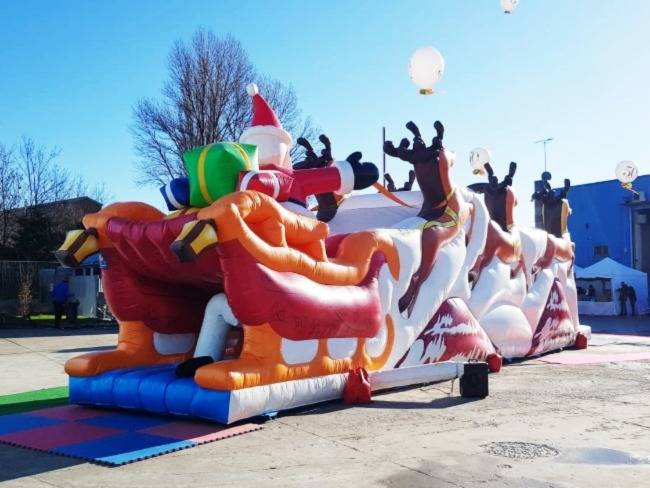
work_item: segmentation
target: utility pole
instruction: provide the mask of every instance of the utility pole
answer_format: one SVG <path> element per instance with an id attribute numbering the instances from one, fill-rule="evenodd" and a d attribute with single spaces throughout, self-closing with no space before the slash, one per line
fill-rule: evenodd
<path id="1" fill-rule="evenodd" d="M 549 142 L 553 141 L 553 138 L 548 138 L 533 142 L 536 143 L 541 143 L 543 144 L 544 156 L 544 170 L 546 173 L 547 169 L 547 153 L 546 146 Z"/>
<path id="2" fill-rule="evenodd" d="M 382 154 L 383 166 L 382 176 L 383 180 L 383 185 L 385 188 L 386 184 L 386 180 L 385 176 L 386 172 L 386 155 L 383 149 L 386 141 L 386 128 L 382 126 L 382 145 L 381 150 Z"/>

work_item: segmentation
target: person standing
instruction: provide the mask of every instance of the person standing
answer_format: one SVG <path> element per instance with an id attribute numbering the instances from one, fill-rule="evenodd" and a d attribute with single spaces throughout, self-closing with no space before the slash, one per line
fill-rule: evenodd
<path id="1" fill-rule="evenodd" d="M 619 294 L 620 314 L 618 315 L 623 316 L 627 316 L 627 309 L 626 305 L 627 299 L 627 286 L 625 282 L 622 282 L 620 288 L 617 290 Z"/>
<path id="2" fill-rule="evenodd" d="M 635 307 L 636 301 L 637 299 L 635 290 L 633 286 L 628 284 L 627 289 L 627 294 L 630 305 L 630 315 L 633 316 L 635 315 Z"/>
<path id="3" fill-rule="evenodd" d="M 589 302 L 590 301 L 596 301 L 596 291 L 593 285 L 591 283 L 588 288 L 588 294 L 587 294 Z"/>
<path id="4" fill-rule="evenodd" d="M 69 294 L 69 279 L 66 277 L 56 285 L 54 287 L 51 294 L 53 303 L 54 313 L 54 324 L 56 328 L 61 328 L 61 321 Z"/>

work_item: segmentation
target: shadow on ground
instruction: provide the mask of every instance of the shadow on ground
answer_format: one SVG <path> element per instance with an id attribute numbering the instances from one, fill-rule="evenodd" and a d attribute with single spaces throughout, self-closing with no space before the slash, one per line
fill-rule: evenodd
<path id="1" fill-rule="evenodd" d="M 84 463 L 84 461 L 74 459 L 30 450 L 22 448 L 5 445 L 0 444 L 0 482 L 7 481 L 44 473 Z"/>
<path id="2" fill-rule="evenodd" d="M 79 353 L 94 352 L 111 350 L 115 349 L 115 346 L 97 346 L 95 347 L 85 347 L 65 349 L 61 349 L 56 351 L 58 353 Z"/>
<path id="3" fill-rule="evenodd" d="M 620 335 L 650 336 L 650 316 L 616 317 L 590 316 L 580 315 L 580 322 L 591 327 L 593 333 Z"/>
<path id="4" fill-rule="evenodd" d="M 378 393 L 373 393 L 373 399 L 371 403 L 349 405 L 340 400 L 334 400 L 330 402 L 318 404 L 281 412 L 281 416 L 298 416 L 319 415 L 351 408 L 415 410 L 420 409 L 444 409 L 460 405 L 482 400 L 482 398 L 467 398 L 456 395 L 436 398 L 429 401 L 408 401 L 390 400 L 382 399 L 383 395 L 407 389 L 408 388 L 396 389 Z"/>
<path id="5" fill-rule="evenodd" d="M 114 323 L 109 323 L 105 325 L 104 324 L 79 328 L 59 329 L 51 327 L 23 328 L 0 328 L 0 338 L 9 339 L 35 337 L 59 337 L 89 335 L 99 335 L 117 333 L 117 325 Z"/>
<path id="6" fill-rule="evenodd" d="M 406 401 L 376 400 L 369 404 L 355 405 L 355 407 L 364 408 L 398 409 L 402 410 L 415 409 L 443 409 L 482 400 L 481 398 L 467 398 L 459 396 L 451 396 L 449 397 L 437 398 L 428 402 Z"/>

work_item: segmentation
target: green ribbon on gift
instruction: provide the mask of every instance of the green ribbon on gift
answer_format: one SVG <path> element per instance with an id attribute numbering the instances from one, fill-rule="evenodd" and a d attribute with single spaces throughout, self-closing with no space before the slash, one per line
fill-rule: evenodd
<path id="1" fill-rule="evenodd" d="M 206 207 L 223 196 L 231 193 L 235 190 L 240 172 L 255 169 L 257 165 L 257 146 L 250 144 L 241 144 L 229 142 L 219 142 L 195 148 L 184 153 L 183 157 L 190 184 L 190 206 L 195 207 Z"/>

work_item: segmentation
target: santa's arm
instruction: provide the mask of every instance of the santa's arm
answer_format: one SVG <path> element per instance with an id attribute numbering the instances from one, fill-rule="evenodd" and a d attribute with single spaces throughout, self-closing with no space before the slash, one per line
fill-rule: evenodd
<path id="1" fill-rule="evenodd" d="M 320 168 L 294 170 L 294 177 L 305 196 L 333 192 L 342 195 L 350 193 L 354 189 L 355 183 L 355 176 L 351 165 L 346 161 L 334 162 L 331 166 Z"/>
<path id="2" fill-rule="evenodd" d="M 254 190 L 267 195 L 280 202 L 286 202 L 289 198 L 294 180 L 292 176 L 282 171 L 274 170 L 245 171 L 240 173 L 237 188 L 239 191 Z"/>
<path id="3" fill-rule="evenodd" d="M 374 164 L 367 162 L 361 162 L 362 152 L 354 152 L 343 161 L 337 161 L 326 167 L 294 171 L 294 178 L 306 195 L 332 192 L 341 195 L 349 194 L 354 190 L 359 190 L 367 188 L 377 181 L 379 177 L 378 169 Z"/>

